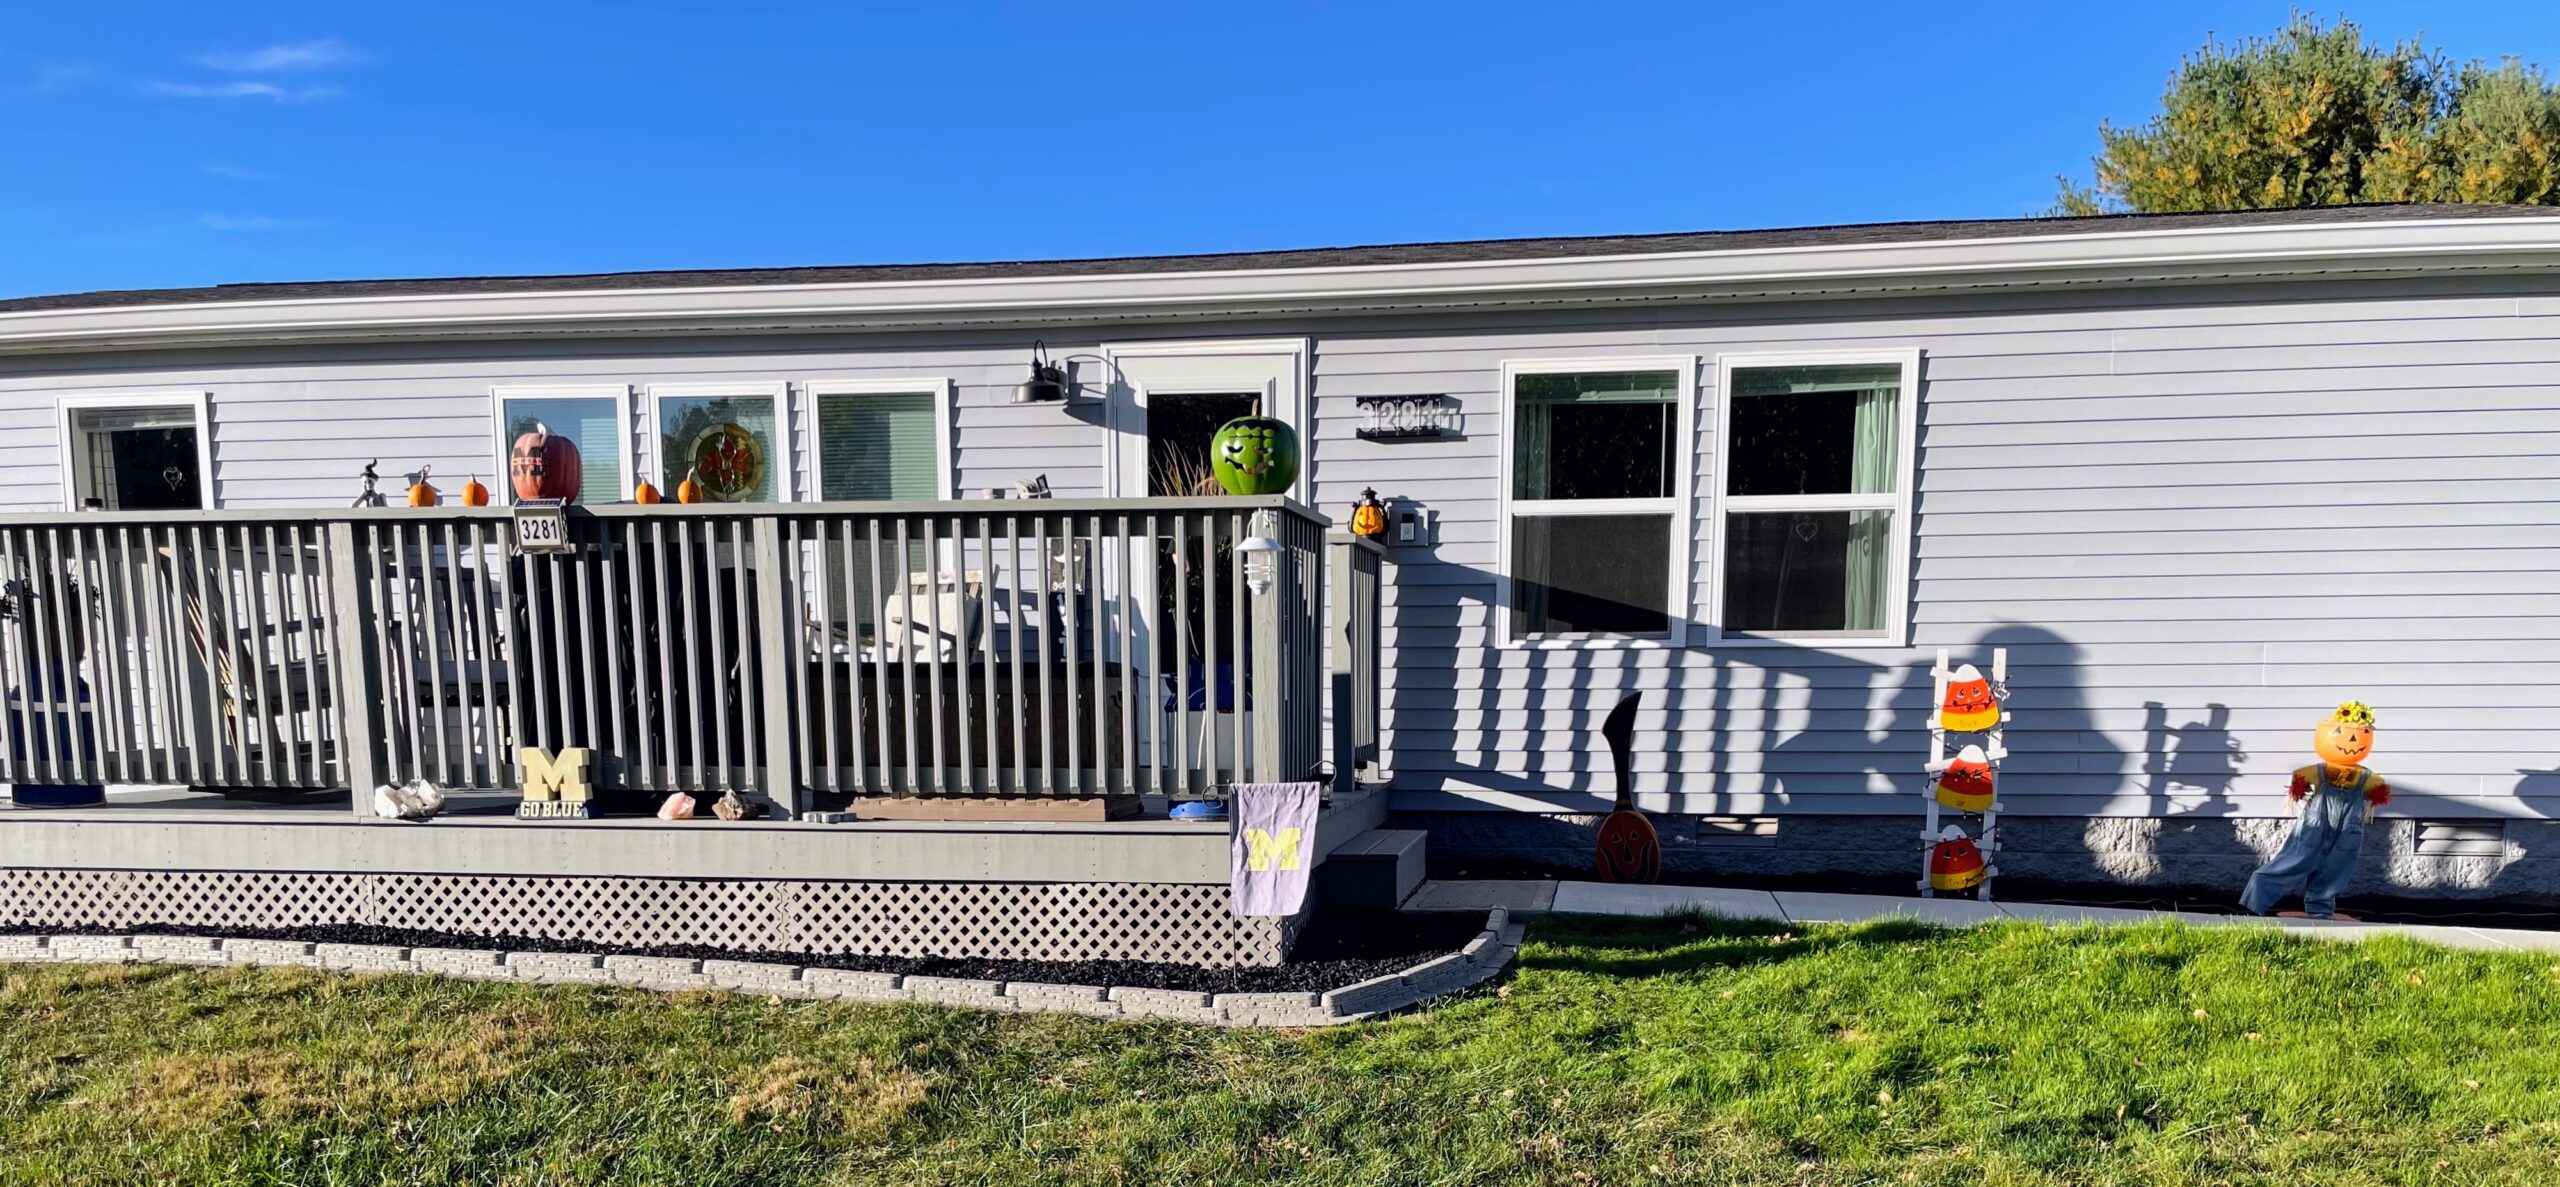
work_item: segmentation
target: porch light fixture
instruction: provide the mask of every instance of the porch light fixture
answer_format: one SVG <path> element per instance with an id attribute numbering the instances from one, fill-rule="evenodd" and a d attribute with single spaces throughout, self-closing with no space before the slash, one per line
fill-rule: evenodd
<path id="1" fill-rule="evenodd" d="M 1076 392 L 1076 386 L 1066 364 L 1051 361 L 1046 354 L 1044 342 L 1035 341 L 1029 379 L 1014 388 L 1013 404 L 1065 403 Z"/>
<path id="2" fill-rule="evenodd" d="M 1275 529 L 1269 510 L 1257 514 L 1253 522 L 1254 535 L 1241 540 L 1235 546 L 1236 553 L 1242 558 L 1247 586 L 1253 596 L 1260 597 L 1268 594 L 1275 583 L 1277 559 L 1284 546 L 1272 535 Z"/>

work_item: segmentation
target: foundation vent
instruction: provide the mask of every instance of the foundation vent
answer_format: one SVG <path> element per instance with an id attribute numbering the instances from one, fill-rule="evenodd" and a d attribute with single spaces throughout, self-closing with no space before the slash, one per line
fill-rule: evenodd
<path id="1" fill-rule="evenodd" d="M 2487 821 L 2422 821 L 2417 824 L 2415 855 L 2422 857 L 2502 857 L 2506 854 L 2505 822 L 2501 820 Z"/>

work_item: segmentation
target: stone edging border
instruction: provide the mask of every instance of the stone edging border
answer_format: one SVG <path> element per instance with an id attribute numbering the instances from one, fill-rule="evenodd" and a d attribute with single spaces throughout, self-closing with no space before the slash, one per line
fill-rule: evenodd
<path id="1" fill-rule="evenodd" d="M 1521 942 L 1524 925 L 1510 922 L 1506 908 L 1494 907 L 1484 930 L 1460 950 L 1394 973 L 1322 993 L 1206 993 L 1180 990 L 946 978 L 727 960 L 353 944 L 144 934 L 0 936 L 0 962 L 71 963 L 158 963 L 203 966 L 305 967 L 353 973 L 413 973 L 528 983 L 617 985 L 658 991 L 719 990 L 787 998 L 881 1003 L 923 1003 L 1005 1012 L 1061 1012 L 1108 1018 L 1165 1019 L 1209 1025 L 1295 1028 L 1333 1026 L 1378 1017 L 1486 981 L 1507 966 Z"/>

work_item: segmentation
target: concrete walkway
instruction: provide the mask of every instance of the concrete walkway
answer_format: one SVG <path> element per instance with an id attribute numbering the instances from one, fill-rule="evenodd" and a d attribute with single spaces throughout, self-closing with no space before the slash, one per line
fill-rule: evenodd
<path id="1" fill-rule="evenodd" d="M 2017 918 L 2050 923 L 2138 923 L 2171 918 L 2192 926 L 2268 927 L 2328 939 L 2363 939 L 2388 933 L 2456 948 L 2560 952 L 2560 932 L 2451 926 L 2337 922 L 2030 903 L 1984 902 L 1970 898 L 1924 898 L 1654 885 L 1490 880 L 1482 881 L 1427 881 L 1404 908 L 1418 911 L 1506 909 L 1515 917 L 1554 913 L 1653 916 L 1676 910 L 1699 910 L 1734 917 L 1794 923 L 1840 923 L 1903 917 L 1957 927 Z"/>

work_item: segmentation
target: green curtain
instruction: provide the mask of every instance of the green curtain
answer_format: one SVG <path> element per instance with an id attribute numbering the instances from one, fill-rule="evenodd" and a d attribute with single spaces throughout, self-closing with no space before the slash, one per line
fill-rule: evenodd
<path id="1" fill-rule="evenodd" d="M 1844 630 L 1881 631 L 1887 624 L 1893 514 L 1887 511 L 1851 512 L 1848 523 Z M 1898 454 L 1898 389 L 1891 386 L 1874 386 L 1861 391 L 1857 398 L 1852 465 L 1852 493 L 1889 493 L 1895 489 Z"/>

